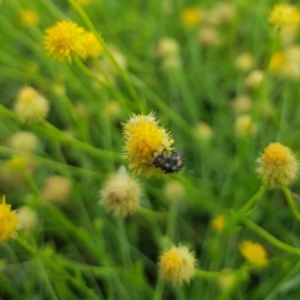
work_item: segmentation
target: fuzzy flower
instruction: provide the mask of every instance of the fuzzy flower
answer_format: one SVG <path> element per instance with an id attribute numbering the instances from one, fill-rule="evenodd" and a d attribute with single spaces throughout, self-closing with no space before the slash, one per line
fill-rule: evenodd
<path id="1" fill-rule="evenodd" d="M 269 16 L 269 23 L 273 25 L 283 26 L 286 25 L 296 25 L 300 23 L 300 13 L 298 9 L 294 6 L 289 4 L 279 4 L 274 7 Z"/>
<path id="2" fill-rule="evenodd" d="M 201 10 L 198 8 L 194 8 L 190 7 L 185 9 L 184 10 L 182 14 L 182 21 L 185 27 L 192 28 L 196 26 L 200 23 L 201 19 Z"/>
<path id="3" fill-rule="evenodd" d="M 166 131 L 164 128 L 158 126 L 158 122 L 156 121 L 153 112 L 148 115 L 133 115 L 127 123 L 123 124 L 123 134 L 125 142 L 124 151 L 125 155 L 128 159 L 130 164 L 134 170 L 143 173 L 147 178 L 152 174 L 162 174 L 161 170 L 153 166 L 154 154 L 157 152 L 161 153 L 164 149 L 167 152 L 171 150 L 171 146 L 174 141 Z"/>
<path id="4" fill-rule="evenodd" d="M 220 44 L 221 41 L 219 32 L 214 28 L 211 26 L 206 26 L 202 28 L 201 28 L 198 33 L 198 39 L 201 45 L 206 46 L 214 46 Z"/>
<path id="5" fill-rule="evenodd" d="M 65 202 L 68 198 L 71 192 L 72 186 L 72 182 L 67 178 L 60 176 L 52 176 L 47 179 L 45 183 L 44 187 L 42 191 L 42 198 L 46 201 L 56 204 L 61 204 Z"/>
<path id="6" fill-rule="evenodd" d="M 254 67 L 255 61 L 254 57 L 251 53 L 245 52 L 237 56 L 236 60 L 235 61 L 235 65 L 238 70 L 243 71 L 248 71 Z"/>
<path id="7" fill-rule="evenodd" d="M 19 228 L 25 230 L 29 231 L 33 229 L 37 226 L 38 222 L 38 218 L 37 213 L 27 206 L 23 206 L 19 208 L 18 207 L 17 213 L 16 211 L 18 217 L 19 223 L 20 224 Z"/>
<path id="8" fill-rule="evenodd" d="M 30 132 L 24 131 L 19 131 L 10 137 L 7 142 L 8 146 L 17 150 L 19 150 L 27 152 L 34 152 L 38 146 L 38 139 L 36 135 Z"/>
<path id="9" fill-rule="evenodd" d="M 163 192 L 165 196 L 169 201 L 174 202 L 183 200 L 186 196 L 186 190 L 184 185 L 179 181 L 175 180 L 172 180 L 168 182 L 164 188 Z"/>
<path id="10" fill-rule="evenodd" d="M 265 266 L 268 264 L 268 260 L 267 253 L 264 247 L 258 243 L 248 240 L 246 240 L 239 244 L 239 249 L 241 253 L 242 256 L 251 264 L 257 266 Z"/>
<path id="11" fill-rule="evenodd" d="M 210 225 L 212 228 L 213 229 L 217 232 L 222 232 L 225 226 L 225 216 L 223 215 L 219 215 L 217 216 L 211 221 Z"/>
<path id="12" fill-rule="evenodd" d="M 72 55 L 77 55 L 82 56 L 85 52 L 84 44 L 85 46 L 85 32 L 83 28 L 79 27 L 76 23 L 69 21 L 59 21 L 52 27 L 46 30 L 46 35 L 44 38 L 44 43 L 46 51 L 56 60 L 63 61 L 67 59 L 70 63 L 72 59 Z"/>
<path id="13" fill-rule="evenodd" d="M 249 134 L 253 134 L 256 133 L 257 129 L 257 124 L 253 122 L 251 115 L 246 114 L 237 117 L 235 123 L 235 131 L 237 135 L 241 137 Z"/>
<path id="14" fill-rule="evenodd" d="M 195 129 L 195 133 L 197 137 L 203 141 L 207 141 L 208 142 L 212 140 L 214 136 L 214 132 L 211 126 L 205 122 L 199 122 L 196 127 Z"/>
<path id="15" fill-rule="evenodd" d="M 111 213 L 115 216 L 120 216 L 124 217 L 130 214 L 139 207 L 141 192 L 140 186 L 137 181 L 128 175 L 127 175 L 126 170 L 124 173 L 120 172 L 114 175 L 105 183 L 104 187 L 100 192 L 100 200 L 99 204 L 104 207 L 105 210 Z"/>
<path id="16" fill-rule="evenodd" d="M 249 88 L 255 89 L 259 87 L 263 81 L 264 79 L 264 75 L 263 71 L 259 70 L 254 70 L 248 75 L 245 81 L 245 85 Z"/>
<path id="17" fill-rule="evenodd" d="M 84 59 L 88 57 L 91 57 L 95 58 L 99 56 L 102 52 L 103 50 L 102 46 L 99 42 L 95 36 L 92 32 L 85 32 L 84 49 L 86 50 L 80 54 L 80 57 Z"/>
<path id="18" fill-rule="evenodd" d="M 263 183 L 268 187 L 271 188 L 282 185 L 286 186 L 290 184 L 295 178 L 297 174 L 298 170 L 298 163 L 294 155 L 290 149 L 286 147 L 279 143 L 270 143 L 265 149 L 263 154 L 257 159 L 258 164 L 258 168 L 256 170 L 262 179 Z"/>
<path id="19" fill-rule="evenodd" d="M 0 225 L 1 223 L 0 230 L 0 241 L 5 242 L 8 238 L 13 237 L 16 235 L 16 231 L 18 227 L 18 220 L 17 216 L 15 212 L 11 210 L 11 205 L 6 204 L 5 197 L 3 195 L 0 201 Z"/>
<path id="20" fill-rule="evenodd" d="M 42 120 L 46 117 L 49 110 L 49 105 L 48 101 L 35 90 L 31 87 L 24 87 L 18 92 L 17 99 L 14 106 L 14 110 L 18 117 L 22 122 L 37 122 Z"/>
<path id="21" fill-rule="evenodd" d="M 34 11 L 29 9 L 25 9 L 21 11 L 20 18 L 20 22 L 21 26 L 28 27 L 37 25 L 39 22 L 39 18 L 38 14 Z"/>
<path id="22" fill-rule="evenodd" d="M 172 246 L 169 250 L 165 252 L 161 255 L 159 263 L 162 275 L 162 277 L 166 280 L 172 281 L 174 283 L 181 283 L 186 280 L 188 283 L 195 273 L 195 264 L 196 260 L 193 253 L 189 252 L 188 247 L 182 246 Z"/>
<path id="23" fill-rule="evenodd" d="M 161 58 L 164 58 L 172 56 L 178 56 L 180 52 L 180 47 L 178 42 L 174 39 L 170 37 L 164 37 L 159 40 L 156 51 L 156 55 Z"/>

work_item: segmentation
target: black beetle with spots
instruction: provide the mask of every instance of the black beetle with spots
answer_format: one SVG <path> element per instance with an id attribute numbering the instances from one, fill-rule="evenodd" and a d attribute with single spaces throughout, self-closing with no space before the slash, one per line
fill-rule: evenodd
<path id="1" fill-rule="evenodd" d="M 181 170 L 184 164 L 184 156 L 183 152 L 177 149 L 173 149 L 170 151 L 170 155 L 166 154 L 166 150 L 161 153 L 156 152 L 154 155 L 154 159 L 153 164 L 156 168 L 160 168 L 165 174 L 172 173 L 176 173 Z"/>

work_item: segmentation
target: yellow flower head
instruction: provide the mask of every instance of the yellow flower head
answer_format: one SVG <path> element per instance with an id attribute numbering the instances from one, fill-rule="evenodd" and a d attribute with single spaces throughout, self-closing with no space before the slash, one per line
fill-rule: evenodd
<path id="1" fill-rule="evenodd" d="M 273 25 L 283 26 L 286 25 L 296 25 L 300 23 L 300 13 L 298 9 L 294 6 L 289 4 L 279 4 L 274 7 L 269 16 L 269 23 Z"/>
<path id="2" fill-rule="evenodd" d="M 133 115 L 129 121 L 123 125 L 123 132 L 125 143 L 124 149 L 125 155 L 128 158 L 129 162 L 134 170 L 143 173 L 147 177 L 154 173 L 155 174 L 162 174 L 161 170 L 153 166 L 154 154 L 157 152 L 161 153 L 164 150 L 169 152 L 174 141 L 166 131 L 166 130 L 158 126 L 158 124 L 152 112 L 148 115 Z"/>
<path id="3" fill-rule="evenodd" d="M 0 206 L 0 225 L 1 223 L 0 230 L 0 241 L 5 242 L 8 238 L 16 236 L 16 231 L 18 227 L 18 220 L 17 216 L 15 212 L 11 210 L 11 205 L 7 205 L 5 200 L 5 196 L 2 196 Z"/>
<path id="4" fill-rule="evenodd" d="M 81 56 L 84 55 L 85 51 L 84 45 L 85 41 L 85 32 L 83 28 L 79 27 L 76 23 L 69 21 L 59 21 L 52 27 L 46 30 L 46 35 L 44 38 L 44 42 L 45 48 L 52 57 L 57 60 L 62 61 L 66 59 L 71 63 L 72 55 L 77 55 Z"/>
<path id="5" fill-rule="evenodd" d="M 27 9 L 25 9 L 21 11 L 20 20 L 20 24 L 25 27 L 34 26 L 38 24 L 39 22 L 39 17 L 35 11 Z"/>
<path id="6" fill-rule="evenodd" d="M 103 189 L 101 190 L 100 195 L 101 196 L 100 205 L 104 207 L 106 211 L 110 212 L 116 216 L 122 216 L 124 217 L 130 214 L 139 207 L 141 192 L 140 186 L 136 180 L 128 175 L 125 170 L 124 174 L 120 173 L 114 174 L 106 183 Z"/>
<path id="7" fill-rule="evenodd" d="M 18 117 L 22 122 L 37 122 L 43 120 L 46 116 L 49 110 L 49 105 L 48 101 L 35 90 L 31 87 L 24 87 L 18 93 L 16 102 L 14 106 L 14 110 Z"/>
<path id="8" fill-rule="evenodd" d="M 300 76 L 300 47 L 298 46 L 293 46 L 288 48 L 283 52 L 275 52 L 272 56 L 270 60 L 268 68 L 270 72 L 274 73 L 281 76 L 282 77 L 288 79 L 298 79 Z"/>
<path id="9" fill-rule="evenodd" d="M 95 36 L 92 32 L 85 32 L 85 34 L 84 47 L 85 51 L 81 53 L 80 57 L 81 57 L 84 59 L 88 57 L 92 57 L 96 58 L 97 57 L 102 53 L 103 49 L 101 45 Z"/>
<path id="10" fill-rule="evenodd" d="M 190 7 L 185 9 L 182 14 L 182 21 L 185 26 L 189 28 L 191 28 L 197 26 L 201 20 L 201 10 L 198 8 L 194 8 Z"/>
<path id="11" fill-rule="evenodd" d="M 289 148 L 284 146 L 279 143 L 270 143 L 265 149 L 263 154 L 257 159 L 258 165 L 257 172 L 261 177 L 263 182 L 267 187 L 272 188 L 282 185 L 286 186 L 296 177 L 298 170 L 298 163 L 294 155 Z"/>
<path id="12" fill-rule="evenodd" d="M 241 253 L 241 254 L 250 264 L 258 266 L 263 266 L 267 265 L 268 261 L 267 253 L 264 247 L 258 243 L 253 242 L 248 240 L 246 240 L 239 244 L 239 249 Z"/>
<path id="13" fill-rule="evenodd" d="M 211 224 L 210 224 L 213 229 L 217 232 L 222 232 L 224 228 L 225 224 L 225 216 L 223 215 L 219 215 L 215 217 L 211 222 Z"/>
<path id="14" fill-rule="evenodd" d="M 24 170 L 26 166 L 26 161 L 24 157 L 20 156 L 16 156 L 12 157 L 8 162 L 8 165 L 11 170 Z"/>
<path id="15" fill-rule="evenodd" d="M 189 281 L 193 276 L 195 272 L 195 264 L 196 260 L 193 254 L 189 252 L 188 248 L 183 246 L 172 246 L 169 250 L 161 255 L 159 263 L 162 274 L 162 277 L 166 280 L 172 281 L 174 283 L 181 283 L 184 281 Z"/>
<path id="16" fill-rule="evenodd" d="M 278 73 L 283 69 L 287 62 L 287 59 L 284 52 L 275 52 L 271 57 L 268 67 L 268 70 L 274 73 Z"/>

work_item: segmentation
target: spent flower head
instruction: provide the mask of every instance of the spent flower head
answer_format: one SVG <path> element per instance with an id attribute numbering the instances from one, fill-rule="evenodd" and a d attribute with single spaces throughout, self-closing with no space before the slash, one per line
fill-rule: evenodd
<path id="1" fill-rule="evenodd" d="M 41 121 L 47 116 L 49 109 L 49 102 L 33 88 L 28 86 L 21 89 L 17 95 L 17 99 L 14 105 L 14 110 L 19 119 L 23 122 L 36 122 Z"/>
<path id="2" fill-rule="evenodd" d="M 290 149 L 286 147 L 279 143 L 270 143 L 265 149 L 261 156 L 257 159 L 258 165 L 256 171 L 260 176 L 262 180 L 264 185 L 269 188 L 273 188 L 281 185 L 286 186 L 290 184 L 295 178 L 298 172 L 298 163 L 294 155 Z"/>
<path id="3" fill-rule="evenodd" d="M 60 21 L 50 28 L 46 30 L 46 34 L 44 38 L 44 45 L 47 52 L 56 60 L 63 61 L 67 59 L 70 63 L 73 55 L 84 56 L 85 51 L 85 40 L 86 38 L 84 28 L 80 27 L 75 23 L 71 21 Z"/>
<path id="4" fill-rule="evenodd" d="M 28 231 L 33 230 L 38 224 L 38 217 L 36 212 L 27 206 L 23 206 L 19 208 L 18 209 L 16 213 L 18 213 L 17 214 L 20 226 L 19 225 L 20 229 L 22 229 Z"/>
<path id="5" fill-rule="evenodd" d="M 60 176 L 54 175 L 56 176 L 49 177 L 46 181 L 42 191 L 42 198 L 46 201 L 56 204 L 61 204 L 67 201 L 72 189 L 72 182 L 68 178 L 61 176 Z"/>
<path id="6" fill-rule="evenodd" d="M 0 230 L 0 241 L 5 242 L 8 238 L 13 237 L 15 237 L 17 228 L 18 228 L 18 224 L 19 224 L 17 215 L 14 210 L 13 212 L 11 209 L 11 205 L 6 204 L 5 196 L 1 196 L 3 197 L 0 200 L 0 225 L 1 223 Z"/>
<path id="7" fill-rule="evenodd" d="M 270 13 L 269 18 L 268 20 L 270 24 L 279 26 L 292 25 L 296 25 L 300 23 L 300 13 L 297 7 L 294 6 L 289 4 L 279 4 L 274 6 L 274 7 Z"/>
<path id="8" fill-rule="evenodd" d="M 8 146 L 17 150 L 25 151 L 26 152 L 33 152 L 37 149 L 38 145 L 38 139 L 36 135 L 30 132 L 24 131 L 20 131 L 18 132 L 17 132 L 9 138 L 7 142 Z"/>
<path id="9" fill-rule="evenodd" d="M 104 207 L 105 210 L 111 213 L 116 216 L 120 216 L 124 217 L 134 212 L 139 206 L 141 194 L 141 189 L 139 183 L 135 179 L 128 175 L 126 171 L 114 174 L 105 184 L 104 187 L 100 192 L 100 200 L 99 204 Z"/>
<path id="10" fill-rule="evenodd" d="M 125 143 L 124 150 L 125 155 L 128 159 L 131 166 L 134 170 L 143 173 L 147 177 L 153 174 L 160 174 L 163 172 L 159 169 L 154 167 L 153 162 L 155 153 L 157 152 L 161 153 L 164 149 L 167 152 L 171 150 L 171 146 L 174 141 L 166 131 L 164 128 L 160 127 L 155 119 L 154 114 L 150 113 L 149 115 L 133 115 L 127 123 L 123 124 L 123 135 Z"/>
<path id="11" fill-rule="evenodd" d="M 160 258 L 159 264 L 163 279 L 179 284 L 185 281 L 189 282 L 190 279 L 194 276 L 195 272 L 195 264 L 196 260 L 193 253 L 189 252 L 188 248 L 184 246 L 172 246 L 169 250 L 163 253 Z"/>
<path id="12" fill-rule="evenodd" d="M 255 266 L 265 266 L 268 264 L 268 260 L 267 253 L 264 247 L 258 243 L 248 240 L 246 240 L 239 244 L 239 249 L 241 253 L 242 256 L 251 264 Z"/>

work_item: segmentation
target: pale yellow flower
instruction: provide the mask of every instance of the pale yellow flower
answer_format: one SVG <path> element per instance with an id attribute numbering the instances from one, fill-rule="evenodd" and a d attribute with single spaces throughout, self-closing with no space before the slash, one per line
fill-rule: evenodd
<path id="1" fill-rule="evenodd" d="M 263 182 L 267 187 L 272 188 L 282 185 L 285 186 L 289 185 L 296 177 L 299 169 L 299 165 L 294 155 L 290 149 L 286 147 L 279 143 L 270 143 L 265 149 L 263 154 L 257 159 L 258 164 L 258 168 L 256 170 L 262 179 Z"/>
<path id="2" fill-rule="evenodd" d="M 159 264 L 163 279 L 171 281 L 175 284 L 176 283 L 180 284 L 184 281 L 189 281 L 194 276 L 195 272 L 195 264 L 196 260 L 193 253 L 189 252 L 188 247 L 182 246 L 172 246 L 169 250 L 163 253 L 160 258 Z"/>

